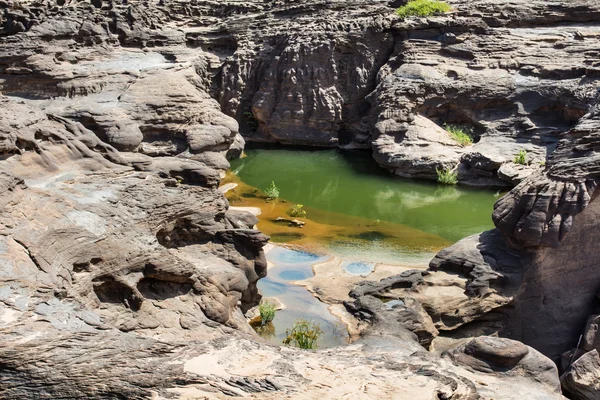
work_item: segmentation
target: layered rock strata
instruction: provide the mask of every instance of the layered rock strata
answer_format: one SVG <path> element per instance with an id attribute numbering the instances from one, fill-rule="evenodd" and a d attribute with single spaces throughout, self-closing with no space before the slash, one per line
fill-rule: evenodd
<path id="1" fill-rule="evenodd" d="M 472 324 L 493 310 L 517 309 L 530 322 L 533 309 L 520 300 L 549 301 L 544 316 L 562 316 L 561 306 L 577 311 L 557 325 L 560 340 L 549 344 L 539 329 L 513 329 L 530 344 L 552 355 L 575 345 L 566 346 L 588 306 L 596 278 L 593 267 L 594 242 L 585 242 L 587 232 L 596 225 L 597 114 L 588 107 L 595 95 L 598 5 L 591 1 L 510 3 L 451 1 L 455 11 L 446 16 L 400 21 L 386 2 L 341 1 L 315 2 L 111 2 L 96 0 L 89 2 L 1 2 L 0 49 L 0 223 L 0 396 L 6 398 L 216 398 L 230 396 L 262 398 L 339 398 L 364 392 L 365 397 L 388 398 L 400 392 L 412 398 L 560 398 L 557 374 L 548 360 L 527 346 L 497 338 L 481 338 L 440 356 L 424 351 L 438 332 Z M 237 120 L 248 138 L 284 143 L 371 148 L 379 164 L 399 175 L 434 179 L 436 168 L 458 168 L 461 182 L 482 185 L 513 185 L 527 175 L 506 170 L 516 150 L 527 149 L 533 171 L 559 143 L 544 172 L 526 180 L 498 204 L 495 218 L 500 231 L 484 234 L 466 257 L 439 254 L 434 273 L 402 277 L 356 292 L 355 311 L 378 327 L 355 345 L 312 353 L 260 343 L 241 314 L 259 301 L 255 283 L 267 270 L 262 247 L 269 238 L 250 228 L 257 222 L 252 216 L 231 210 L 216 186 L 229 165 L 226 158 L 239 156 L 244 144 Z M 473 128 L 479 142 L 469 148 L 457 147 L 438 126 L 446 122 Z M 463 312 L 453 316 L 427 290 L 441 281 Z M 557 290 L 583 246 L 584 255 L 573 282 L 585 288 L 575 302 L 575 289 Z M 562 380 L 570 393 L 585 393 L 586 380 L 574 362 Z M 414 296 L 385 305 L 374 293 L 409 288 Z M 594 365 L 593 350 L 577 360 L 587 370 Z M 533 260 L 514 255 L 515 246 Z"/>
<path id="2" fill-rule="evenodd" d="M 566 133 L 586 114 L 595 96 L 599 73 L 597 56 L 600 34 L 597 24 L 600 17 L 600 7 L 594 1 L 500 3 L 492 1 L 467 2 L 451 1 L 453 11 L 444 16 L 403 20 L 396 18 L 384 2 L 351 2 L 304 3 L 294 7 L 293 18 L 286 18 L 288 3 L 255 4 L 256 12 L 268 10 L 274 16 L 258 20 L 242 15 L 231 15 L 214 31 L 221 44 L 229 34 L 236 46 L 229 46 L 229 58 L 220 73 L 216 94 L 225 112 L 245 121 L 244 133 L 250 140 L 273 141 L 286 144 L 371 148 L 376 162 L 399 176 L 436 179 L 436 169 L 457 170 L 460 183 L 482 186 L 513 186 L 541 167 Z M 440 126 L 446 124 L 457 125 L 472 131 L 476 144 L 464 148 L 458 145 Z M 518 151 L 527 151 L 526 166 L 514 164 Z"/>

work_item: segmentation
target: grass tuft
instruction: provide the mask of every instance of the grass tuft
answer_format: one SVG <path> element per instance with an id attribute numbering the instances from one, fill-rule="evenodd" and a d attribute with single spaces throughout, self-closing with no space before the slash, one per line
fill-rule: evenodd
<path id="1" fill-rule="evenodd" d="M 521 150 L 515 155 L 514 162 L 515 164 L 526 165 L 527 165 L 527 151 L 525 150 Z"/>
<path id="2" fill-rule="evenodd" d="M 464 146 L 473 145 L 473 134 L 471 129 L 467 129 L 463 127 L 455 125 L 444 124 L 444 129 L 450 133 L 451 137 L 461 145 Z"/>
<path id="3" fill-rule="evenodd" d="M 264 301 L 260 303 L 259 307 L 259 311 L 261 319 L 261 326 L 264 326 L 270 323 L 275 318 L 276 310 L 275 306 L 269 302 L 268 301 Z"/>
<path id="4" fill-rule="evenodd" d="M 453 171 L 450 169 L 441 169 L 441 170 L 436 168 L 437 178 L 437 182 L 442 184 L 449 185 L 456 185 L 458 182 L 458 173 Z"/>
<path id="5" fill-rule="evenodd" d="M 302 319 L 297 319 L 292 328 L 286 331 L 287 336 L 283 341 L 284 344 L 289 345 L 291 344 L 302 349 L 316 349 L 318 340 L 322 336 L 323 332 L 319 325 Z"/>
<path id="6" fill-rule="evenodd" d="M 447 12 L 451 10 L 450 5 L 443 1 L 433 0 L 410 0 L 406 5 L 399 7 L 396 11 L 397 15 L 402 18 L 406 18 L 412 16 L 419 16 L 424 17 Z"/>
<path id="7" fill-rule="evenodd" d="M 307 212 L 302 208 L 305 207 L 301 204 L 294 204 L 287 213 L 292 217 L 304 218 L 307 216 Z"/>
<path id="8" fill-rule="evenodd" d="M 264 193 L 266 194 L 268 199 L 275 199 L 275 200 L 279 198 L 280 192 L 276 185 L 274 181 L 273 180 L 267 189 L 265 189 Z"/>

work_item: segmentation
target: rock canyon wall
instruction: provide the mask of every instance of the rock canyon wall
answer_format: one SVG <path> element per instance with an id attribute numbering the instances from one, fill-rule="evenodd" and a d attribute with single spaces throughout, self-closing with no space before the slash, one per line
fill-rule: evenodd
<path id="1" fill-rule="evenodd" d="M 600 288 L 596 257 L 600 148 L 597 81 L 600 77 L 600 6 L 594 1 L 450 1 L 454 11 L 444 16 L 399 20 L 388 2 L 336 1 L 213 2 L 209 1 L 0 1 L 0 398 L 108 398 L 341 398 L 358 394 L 364 398 L 404 397 L 459 399 L 562 399 L 557 367 L 539 351 L 553 358 L 577 345 L 579 332 L 586 332 L 584 346 L 567 358 L 562 386 L 578 399 L 597 394 L 584 375 L 598 373 L 594 295 Z M 461 184 L 515 188 L 498 202 L 493 218 L 498 229 L 465 239 L 437 255 L 428 271 L 417 271 L 381 282 L 360 284 L 347 308 L 371 324 L 362 339 L 346 347 L 310 352 L 267 345 L 256 336 L 241 313 L 259 302 L 256 281 L 267 273 L 263 247 L 269 238 L 252 228 L 257 220 L 247 213 L 232 210 L 217 187 L 231 159 L 240 155 L 246 140 L 370 149 L 379 165 L 400 176 L 435 179 L 436 168 L 457 168 Z M 486 336 L 463 342 L 441 355 L 427 351 L 439 333 L 499 334 L 525 342 Z M 477 140 L 473 147 L 459 147 L 440 127 L 444 122 L 472 128 Z M 516 151 L 526 149 L 531 164 L 523 168 L 512 162 Z M 406 299 L 386 306 L 381 298 Z"/>

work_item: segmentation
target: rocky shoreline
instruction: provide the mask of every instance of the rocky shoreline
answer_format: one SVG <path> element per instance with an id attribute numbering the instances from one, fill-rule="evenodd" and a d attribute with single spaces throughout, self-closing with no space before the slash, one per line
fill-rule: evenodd
<path id="1" fill-rule="evenodd" d="M 158 398 L 369 398 L 462 399 L 561 399 L 598 399 L 600 372 L 597 295 L 600 290 L 599 252 L 600 110 L 599 96 L 600 6 L 594 1 L 450 1 L 454 11 L 444 16 L 399 20 L 388 1 L 218 2 L 204 1 L 118 2 L 0 1 L 0 365 L 0 397 L 9 399 Z M 269 237 L 253 229 L 257 218 L 246 212 L 233 210 L 217 187 L 232 159 L 242 154 L 245 140 L 371 149 L 378 164 L 398 175 L 434 180 L 436 168 L 457 169 L 460 184 L 516 188 L 497 202 L 493 217 L 497 229 L 464 239 L 438 254 L 427 271 L 409 271 L 380 281 L 357 284 L 344 306 L 368 326 L 360 340 L 348 346 L 312 352 L 268 345 L 258 338 L 242 315 L 260 300 L 255 283 L 268 272 L 263 249 Z M 477 142 L 468 148 L 452 144 L 439 127 L 446 122 L 472 128 Z M 440 332 L 462 338 L 440 355 L 425 350 Z M 511 161 L 518 150 L 527 150 L 529 165 L 521 169 Z M 444 289 L 449 297 L 435 297 Z"/>

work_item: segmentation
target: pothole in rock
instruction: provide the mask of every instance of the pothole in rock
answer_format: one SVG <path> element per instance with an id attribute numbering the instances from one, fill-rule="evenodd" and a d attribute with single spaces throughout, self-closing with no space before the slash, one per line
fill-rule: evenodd
<path id="1" fill-rule="evenodd" d="M 323 333 L 317 342 L 317 348 L 324 348 L 347 344 L 349 336 L 346 325 L 329 311 L 329 306 L 319 300 L 305 288 L 289 283 L 293 281 L 300 281 L 314 276 L 313 265 L 326 261 L 328 257 L 281 247 L 275 247 L 265 254 L 271 266 L 266 277 L 258 281 L 257 286 L 263 298 L 275 298 L 278 302 L 278 309 L 272 322 L 264 326 L 260 326 L 260 320 L 256 324 L 256 314 L 252 325 L 259 335 L 273 344 L 282 345 L 283 341 L 287 336 L 287 332 L 300 320 L 304 320 L 319 326 Z"/>
<path id="2" fill-rule="evenodd" d="M 343 262 L 341 266 L 345 272 L 351 275 L 356 276 L 364 276 L 368 275 L 374 271 L 375 265 L 371 263 L 357 262 Z"/>

